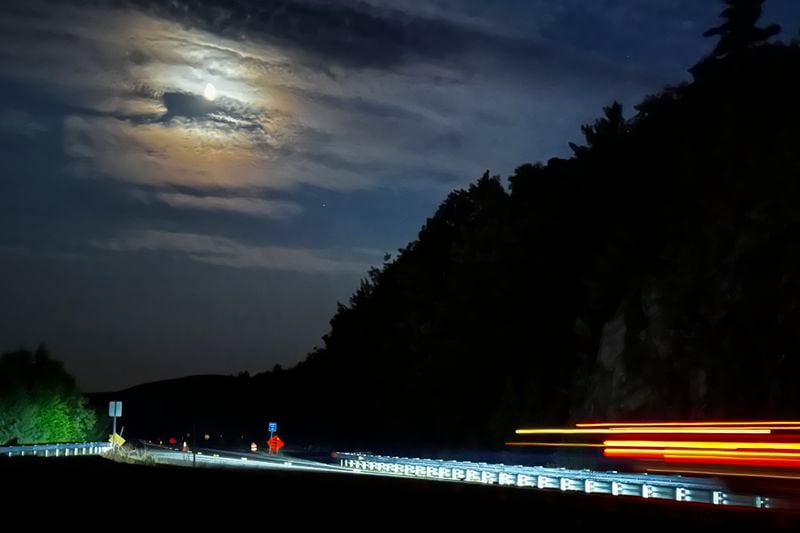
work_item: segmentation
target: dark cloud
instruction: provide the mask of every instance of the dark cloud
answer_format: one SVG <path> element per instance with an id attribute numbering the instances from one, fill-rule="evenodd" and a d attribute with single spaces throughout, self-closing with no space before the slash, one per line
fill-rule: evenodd
<path id="1" fill-rule="evenodd" d="M 215 103 L 197 95 L 177 92 L 167 92 L 162 97 L 163 103 L 167 110 L 160 120 L 164 121 L 168 121 L 175 117 L 199 118 L 207 116 L 218 108 Z"/>
<path id="2" fill-rule="evenodd" d="M 269 42 L 305 52 L 314 57 L 348 66 L 380 68 L 388 68 L 403 62 L 409 56 L 431 57 L 442 59 L 463 51 L 471 37 L 468 32 L 444 20 L 432 20 L 411 16 L 399 11 L 378 10 L 365 3 L 353 6 L 336 3 L 315 3 L 287 0 L 236 1 L 210 0 L 203 2 L 190 2 L 176 1 L 167 3 L 150 0 L 132 0 L 132 4 L 149 12 L 178 21 L 186 25 L 238 40 L 249 39 Z"/>
<path id="3" fill-rule="evenodd" d="M 365 2 L 315 2 L 307 0 L 219 0 L 162 2 L 158 0 L 97 0 L 95 4 L 113 8 L 132 7 L 146 13 L 177 22 L 187 28 L 202 30 L 237 41 L 259 42 L 276 45 L 302 57 L 305 63 L 321 71 L 330 72 L 331 66 L 388 70 L 417 62 L 433 61 L 466 68 L 462 59 L 472 53 L 489 54 L 504 63 L 521 61 L 552 69 L 564 65 L 560 50 L 549 47 L 541 40 L 506 35 L 446 18 L 430 18 L 399 9 L 376 8 Z M 134 62 L 147 59 L 138 52 L 130 58 Z"/>
<path id="4" fill-rule="evenodd" d="M 344 96 L 317 92 L 309 90 L 291 89 L 291 92 L 320 104 L 331 107 L 343 112 L 368 115 L 379 119 L 400 120 L 428 120 L 425 116 L 406 107 L 395 104 L 373 100 L 369 100 L 358 96 Z"/>
<path id="5" fill-rule="evenodd" d="M 399 2 L 400 9 L 374 7 L 365 2 L 319 2 L 307 0 L 217 0 L 164 2 L 157 0 L 97 0 L 91 4 L 114 8 L 130 8 L 181 24 L 185 28 L 203 30 L 235 41 L 263 43 L 279 46 L 307 67 L 336 76 L 331 68 L 393 70 L 413 64 L 437 63 L 450 70 L 450 74 L 432 73 L 432 79 L 462 82 L 472 76 L 530 79 L 601 78 L 653 84 L 652 75 L 618 61 L 610 61 L 592 52 L 593 47 L 604 46 L 604 41 L 589 43 L 578 37 L 570 41 L 548 31 L 543 39 L 535 17 L 529 17 L 530 33 L 504 32 L 495 27 L 488 28 L 466 23 L 458 17 L 422 15 L 411 4 Z M 612 21 L 633 10 L 617 8 L 604 10 L 591 9 L 598 29 L 617 22 Z M 538 3 L 527 11 L 560 14 L 549 16 L 562 22 L 572 20 L 562 14 L 565 9 L 549 6 L 545 9 Z M 133 64 L 142 65 L 153 59 L 140 50 L 133 50 L 128 58 Z M 514 26 L 500 8 L 486 8 L 510 27 Z M 209 72 L 220 72 L 210 66 Z M 463 9 L 474 3 L 466 2 Z"/>
<path id="6" fill-rule="evenodd" d="M 499 76 L 521 79 L 558 79 L 579 77 L 595 79 L 629 79 L 636 82 L 653 84 L 655 76 L 619 61 L 610 61 L 592 52 L 595 47 L 604 46 L 604 42 L 588 43 L 580 37 L 568 42 L 549 32 L 547 40 L 541 37 L 534 16 L 529 20 L 530 32 L 505 33 L 501 28 L 485 28 L 446 17 L 429 18 L 412 11 L 372 7 L 369 3 L 313 2 L 306 0 L 207 0 L 203 2 L 177 2 L 164 3 L 151 0 L 130 0 L 139 8 L 191 27 L 236 40 L 246 40 L 274 44 L 300 55 L 308 66 L 332 75 L 331 65 L 346 68 L 391 70 L 416 63 L 436 62 L 462 73 L 455 80 L 464 82 L 464 76 Z M 617 5 L 615 9 L 592 9 L 594 23 L 599 29 L 608 24 L 619 27 L 618 17 L 633 25 L 628 14 L 634 10 Z M 538 12 L 563 11 L 556 8 L 544 9 L 537 3 Z M 498 17 L 503 9 L 491 8 Z M 583 29 L 584 35 L 597 33 Z"/>
<path id="7" fill-rule="evenodd" d="M 29 138 L 33 138 L 47 131 L 49 127 L 44 121 L 27 112 L 13 109 L 4 109 L 0 111 L 0 134 L 6 134 L 17 135 Z"/>
<path id="8" fill-rule="evenodd" d="M 194 123 L 205 128 L 213 129 L 219 132 L 232 132 L 249 133 L 254 143 L 262 143 L 267 133 L 264 127 L 261 123 L 262 113 L 251 109 L 244 104 L 233 99 L 224 97 L 211 101 L 199 95 L 180 92 L 165 92 L 160 99 L 166 109 L 164 114 L 154 119 L 148 115 L 142 115 L 124 118 L 132 123 L 141 124 L 152 122 L 168 123 L 173 122 L 179 122 Z"/>
<path id="9" fill-rule="evenodd" d="M 145 53 L 141 50 L 135 49 L 127 56 L 130 62 L 136 65 L 144 65 L 150 63 L 152 59 Z"/>
<path id="10" fill-rule="evenodd" d="M 299 155 L 303 158 L 326 168 L 337 170 L 342 170 L 352 172 L 364 172 L 375 173 L 382 167 L 378 164 L 372 163 L 365 163 L 349 159 L 336 154 L 319 151 L 303 152 Z"/>

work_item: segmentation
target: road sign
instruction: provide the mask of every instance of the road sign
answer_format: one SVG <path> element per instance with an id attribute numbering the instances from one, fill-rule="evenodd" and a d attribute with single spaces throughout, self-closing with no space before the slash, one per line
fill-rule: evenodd
<path id="1" fill-rule="evenodd" d="M 113 421 L 113 425 L 112 436 L 110 441 L 112 444 L 115 452 L 118 446 L 122 445 L 117 443 L 119 442 L 113 437 L 117 436 L 116 425 L 117 427 L 117 418 L 122 416 L 122 401 L 109 401 L 109 417 L 112 417 Z"/>
<path id="2" fill-rule="evenodd" d="M 269 422 L 268 429 L 270 433 L 275 433 L 277 430 L 277 423 L 275 422 Z"/>
<path id="3" fill-rule="evenodd" d="M 109 442 L 115 447 L 121 447 L 126 442 L 124 438 L 123 438 L 119 435 L 115 433 L 114 434 L 109 436 Z"/>
<path id="4" fill-rule="evenodd" d="M 276 453 L 284 446 L 284 442 L 276 435 L 267 441 L 271 452 Z"/>
<path id="5" fill-rule="evenodd" d="M 109 410 L 108 417 L 122 417 L 122 401 L 109 401 Z"/>

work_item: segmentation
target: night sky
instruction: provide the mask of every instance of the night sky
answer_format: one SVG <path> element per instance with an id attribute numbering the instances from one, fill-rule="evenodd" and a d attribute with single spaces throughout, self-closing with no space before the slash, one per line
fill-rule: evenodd
<path id="1" fill-rule="evenodd" d="M 521 163 L 569 155 L 568 141 L 580 141 L 579 125 L 594 119 L 615 98 L 627 111 L 645 95 L 689 78 L 686 69 L 711 50 L 715 42 L 700 35 L 718 22 L 719 2 L 691 0 L 382 0 L 325 2 L 308 0 L 73 1 L 4 0 L 0 14 L 0 352 L 45 343 L 87 391 L 109 390 L 187 374 L 257 372 L 300 361 L 318 343 L 339 301 L 346 301 L 368 269 L 410 241 L 450 190 L 467 185 L 486 170 L 506 176 Z M 800 26 L 800 1 L 769 0 L 763 20 L 783 24 L 782 39 L 795 37 Z"/>

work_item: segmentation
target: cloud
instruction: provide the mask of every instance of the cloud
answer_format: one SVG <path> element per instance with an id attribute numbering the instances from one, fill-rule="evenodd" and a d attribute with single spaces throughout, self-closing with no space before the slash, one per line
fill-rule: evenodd
<path id="1" fill-rule="evenodd" d="M 494 18 L 451 2 L 427 2 L 434 9 L 420 9 L 410 2 L 378 5 L 291 0 L 174 2 L 134 1 L 53 3 L 31 0 L 35 9 L 12 9 L 0 22 L 0 54 L 7 64 L 0 76 L 39 90 L 44 101 L 65 101 L 64 148 L 71 173 L 85 177 L 108 177 L 140 186 L 169 188 L 183 186 L 215 196 L 242 197 L 241 190 L 278 189 L 289 192 L 305 184 L 334 191 L 387 187 L 429 187 L 439 193 L 443 175 L 449 185 L 466 183 L 486 166 L 506 173 L 525 160 L 548 157 L 567 150 L 564 134 L 590 118 L 615 92 L 630 93 L 630 83 L 621 92 L 610 86 L 599 92 L 584 78 L 563 85 L 555 82 L 571 75 L 587 61 L 534 37 L 505 36 L 484 22 Z M 201 98 L 205 84 L 212 83 L 221 95 L 212 103 Z M 573 105 L 586 112 L 563 115 Z M 602 67 L 591 71 L 590 77 L 602 76 Z M 541 26 L 539 19 L 529 17 L 533 26 Z"/>
<path id="2" fill-rule="evenodd" d="M 437 64 L 470 76 L 493 74 L 514 70 L 519 79 L 557 78 L 574 80 L 590 68 L 594 77 L 607 79 L 636 78 L 644 74 L 616 61 L 606 61 L 592 51 L 601 43 L 573 42 L 558 37 L 558 32 L 571 21 L 591 20 L 594 26 L 639 27 L 645 18 L 683 11 L 695 13 L 691 0 L 654 0 L 651 7 L 631 7 L 616 0 L 601 0 L 588 6 L 581 0 L 569 0 L 566 6 L 550 0 L 509 0 L 499 5 L 481 2 L 427 0 L 423 1 L 343 0 L 332 2 L 313 0 L 211 0 L 167 3 L 156 0 L 132 0 L 129 4 L 164 19 L 178 22 L 181 26 L 238 42 L 247 41 L 280 49 L 289 55 L 292 61 L 338 78 L 351 70 L 398 71 L 426 64 Z M 597 33 L 582 28 L 582 32 L 593 36 Z"/>
<path id="3" fill-rule="evenodd" d="M 239 1 L 209 0 L 202 2 L 163 2 L 151 0 L 133 0 L 130 4 L 158 16 L 179 22 L 184 26 L 213 33 L 229 39 L 263 42 L 292 49 L 312 60 L 359 68 L 391 68 L 413 57 L 434 57 L 444 59 L 458 54 L 469 42 L 469 32 L 442 19 L 427 19 L 396 10 L 376 9 L 365 3 L 350 5 L 343 3 L 278 0 Z"/>
<path id="4" fill-rule="evenodd" d="M 242 197 L 198 196 L 176 193 L 158 193 L 153 196 L 159 201 L 176 208 L 228 212 L 277 219 L 285 219 L 300 214 L 303 210 L 301 206 L 293 202 L 277 200 L 267 200 L 258 198 Z"/>
<path id="5" fill-rule="evenodd" d="M 173 185 L 200 188 L 240 189 L 267 185 L 263 171 L 258 164 L 263 155 L 256 153 L 255 141 L 248 132 L 226 131 L 222 136 L 218 131 L 188 122 L 174 121 L 168 124 L 155 123 L 137 124 L 117 118 L 69 116 L 64 121 L 64 150 L 72 162 L 71 170 L 74 174 L 84 177 L 109 176 L 142 185 L 166 186 Z"/>
<path id="6" fill-rule="evenodd" d="M 329 274 L 350 273 L 365 273 L 370 265 L 342 257 L 337 257 L 331 251 L 314 249 L 249 245 L 224 237 L 187 233 L 148 230 L 137 233 L 125 238 L 91 243 L 96 247 L 104 250 L 116 252 L 130 252 L 145 251 L 183 254 L 196 261 L 235 268 L 246 269 L 284 270 L 310 274 L 315 273 Z"/>
<path id="7" fill-rule="evenodd" d="M 34 255 L 34 251 L 31 247 L 27 246 L 13 245 L 6 245 L 0 244 L 0 254 L 6 254 L 26 257 L 30 257 Z"/>
<path id="8" fill-rule="evenodd" d="M 307 185 L 331 191 L 408 187 L 440 194 L 443 187 L 463 186 L 488 167 L 499 173 L 511 172 L 519 163 L 568 153 L 566 142 L 613 97 L 628 103 L 660 84 L 647 84 L 617 61 L 600 60 L 585 47 L 568 45 L 552 36 L 554 21 L 566 28 L 565 16 L 583 16 L 576 0 L 570 0 L 570 10 L 546 0 L 513 1 L 513 9 L 479 2 L 388 0 L 326 2 L 313 0 L 219 0 L 159 2 L 153 0 L 48 2 L 4 2 L 0 22 L 1 81 L 8 80 L 38 97 L 37 106 L 47 105 L 53 114 L 48 123 L 63 122 L 64 152 L 70 173 L 87 178 L 111 178 L 150 192 L 170 193 L 182 186 L 203 197 L 230 198 L 258 197 L 273 189 L 289 195 Z M 638 23 L 633 9 L 603 0 L 614 11 L 591 8 L 593 16 L 605 16 L 614 26 Z M 216 86 L 220 97 L 209 103 L 200 95 L 208 82 Z M 663 7 L 669 0 L 653 0 Z"/>
<path id="9" fill-rule="evenodd" d="M 0 132 L 8 133 L 18 135 L 29 138 L 32 138 L 48 131 L 49 127 L 44 123 L 31 114 L 24 111 L 10 109 L 0 110 Z"/>
<path id="10" fill-rule="evenodd" d="M 166 121 L 174 117 L 182 116 L 192 118 L 205 118 L 216 110 L 216 105 L 199 95 L 188 94 L 179 92 L 167 92 L 162 95 L 162 101 L 167 111 L 160 120 Z"/>
<path id="11" fill-rule="evenodd" d="M 226 190 L 235 195 L 236 191 L 264 189 L 291 189 L 300 184 L 307 184 L 331 190 L 353 190 L 372 186 L 377 176 L 359 173 L 363 166 L 317 152 L 309 154 L 301 141 L 287 142 L 288 132 L 274 136 L 267 131 L 275 124 L 258 125 L 251 122 L 240 124 L 235 117 L 221 115 L 208 120 L 196 120 L 174 117 L 167 121 L 139 123 L 111 117 L 90 117 L 71 115 L 64 120 L 64 150 L 70 162 L 70 173 L 83 178 L 109 177 L 142 186 L 157 187 L 187 187 L 197 190 L 205 189 Z"/>

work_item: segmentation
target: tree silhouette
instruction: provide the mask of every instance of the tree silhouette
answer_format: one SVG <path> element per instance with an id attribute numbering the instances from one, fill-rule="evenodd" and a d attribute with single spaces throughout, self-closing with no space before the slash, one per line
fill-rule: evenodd
<path id="1" fill-rule="evenodd" d="M 417 235 L 393 260 L 372 271 L 347 304 L 339 307 L 323 343 L 297 371 L 287 369 L 282 380 L 297 376 L 308 399 L 287 390 L 287 413 L 328 402 L 357 409 L 359 416 L 351 420 L 314 415 L 314 407 L 305 409 L 316 431 L 396 444 L 404 439 L 447 445 L 502 442 L 516 424 L 559 424 L 585 418 L 748 417 L 787 415 L 800 407 L 800 390 L 793 385 L 800 374 L 800 254 L 795 236 L 800 230 L 797 134 L 792 126 L 800 117 L 796 99 L 800 86 L 792 74 L 800 64 L 800 45 L 763 44 L 777 29 L 756 27 L 762 2 L 729 1 L 724 24 L 708 33 L 722 36 L 714 56 L 705 62 L 710 74 L 648 97 L 630 118 L 617 101 L 604 108 L 601 117 L 580 128 L 585 141 L 571 145 L 574 157 L 520 166 L 509 179 L 510 191 L 488 172 L 466 189 L 451 192 Z"/>
<path id="2" fill-rule="evenodd" d="M 713 57 L 720 58 L 740 52 L 750 47 L 762 44 L 782 30 L 776 23 L 763 28 L 756 25 L 762 14 L 764 0 L 723 0 L 728 7 L 723 11 L 721 16 L 725 19 L 724 23 L 703 33 L 704 37 L 720 36 L 720 40 L 712 53 Z"/>
<path id="3" fill-rule="evenodd" d="M 578 145 L 574 143 L 569 143 L 570 147 L 577 155 L 586 153 L 590 149 L 595 149 L 606 148 L 622 138 L 628 132 L 628 125 L 623 115 L 623 106 L 615 100 L 611 105 L 603 108 L 604 113 L 604 117 L 595 121 L 593 125 L 585 125 L 580 128 L 585 137 L 587 143 L 586 147 Z"/>

